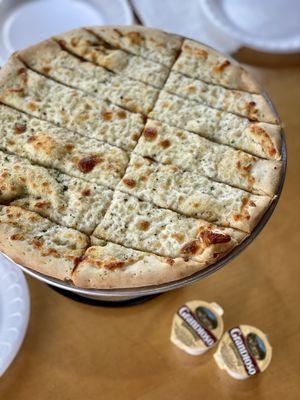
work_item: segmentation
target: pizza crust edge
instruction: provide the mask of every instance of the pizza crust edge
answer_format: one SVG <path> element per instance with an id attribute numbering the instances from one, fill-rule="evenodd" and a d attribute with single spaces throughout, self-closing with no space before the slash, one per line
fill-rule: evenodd
<path id="1" fill-rule="evenodd" d="M 26 236 L 26 226 L 21 226 L 18 223 L 22 217 L 32 217 L 40 220 L 46 219 L 33 212 L 14 206 L 0 206 L 0 211 L 5 207 L 8 212 L 11 211 L 13 216 L 9 223 L 1 221 L 0 226 L 0 250 L 15 262 L 45 275 L 64 281 L 72 281 L 72 273 L 79 259 L 73 254 L 68 255 L 66 254 L 53 255 L 50 250 L 48 255 L 43 255 L 41 250 L 39 250 L 37 245 L 29 242 Z M 87 236 L 81 233 L 76 231 L 82 240 L 82 253 L 78 252 L 78 257 L 80 257 L 87 247 L 89 242 Z M 64 228 L 69 231 L 75 231 L 72 229 Z M 44 248 L 43 251 L 48 250 Z"/>

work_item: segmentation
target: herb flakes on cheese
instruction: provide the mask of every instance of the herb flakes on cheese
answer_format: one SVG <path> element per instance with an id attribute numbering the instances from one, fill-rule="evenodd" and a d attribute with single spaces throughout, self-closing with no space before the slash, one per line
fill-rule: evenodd
<path id="1" fill-rule="evenodd" d="M 203 219 L 224 226 L 228 226 L 250 232 L 255 225 L 266 210 L 270 202 L 270 198 L 266 196 L 257 196 L 233 187 L 217 182 L 211 180 L 196 172 L 184 171 L 173 165 L 163 165 L 137 155 L 132 155 L 129 165 L 123 178 L 117 188 L 118 190 L 126 192 L 139 198 L 144 201 L 151 202 L 160 207 L 167 208 L 181 213 L 185 215 Z"/>
<path id="2" fill-rule="evenodd" d="M 46 167 L 55 168 L 63 172 L 82 179 L 109 187 L 114 188 L 124 174 L 128 161 L 128 156 L 126 152 L 114 146 L 100 142 L 94 139 L 86 139 L 85 137 L 36 118 L 32 117 L 1 104 L 0 105 L 0 119 L 2 122 L 0 129 L 0 149 L 25 157 L 36 163 Z"/>
<path id="3" fill-rule="evenodd" d="M 156 119 L 177 127 L 186 129 L 221 144 L 225 144 L 235 148 L 243 150 L 257 156 L 269 159 L 280 159 L 280 135 L 281 127 L 277 125 L 260 122 L 251 122 L 247 119 L 227 112 L 215 109 L 203 104 L 161 91 L 153 111 L 149 114 L 150 118 Z"/>
<path id="4" fill-rule="evenodd" d="M 103 219 L 93 234 L 99 238 L 138 250 L 152 252 L 160 256 L 169 257 L 192 257 L 196 258 L 202 255 L 206 248 L 212 245 L 217 245 L 215 253 L 219 252 L 222 253 L 238 243 L 238 241 L 245 237 L 245 234 L 230 228 L 221 228 L 199 219 L 189 218 L 175 212 L 161 208 L 156 207 L 150 203 L 142 201 L 137 198 L 121 192 L 116 191 L 109 208 Z"/>
<path id="5" fill-rule="evenodd" d="M 132 113 L 112 104 L 105 100 L 101 101 L 94 96 L 86 94 L 75 89 L 70 88 L 45 77 L 27 68 L 16 56 L 12 56 L 4 68 L 7 69 L 9 77 L 0 87 L 0 101 L 12 107 L 24 112 L 81 134 L 89 138 L 95 138 L 101 141 L 117 146 L 126 150 L 133 149 L 139 137 L 144 124 L 144 119 L 142 115 L 136 113 Z"/>

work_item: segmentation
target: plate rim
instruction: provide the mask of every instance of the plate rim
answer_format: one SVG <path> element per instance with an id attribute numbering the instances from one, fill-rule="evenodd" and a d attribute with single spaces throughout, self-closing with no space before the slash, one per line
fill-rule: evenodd
<path id="1" fill-rule="evenodd" d="M 2 21 L 2 26 L 0 30 L 0 67 L 7 61 L 11 54 L 8 50 L 4 45 L 3 36 L 3 30 L 5 27 L 5 23 L 11 15 L 11 10 L 15 9 L 16 10 L 18 6 L 17 3 L 22 1 L 9 2 L 11 0 L 0 0 L 0 14 L 4 12 L 5 13 L 4 18 L 0 18 L 0 21 Z M 134 16 L 132 8 L 127 0 L 113 0 L 114 7 L 115 11 L 118 7 L 122 7 L 124 18 L 122 22 L 118 19 L 118 21 L 105 19 L 105 17 L 102 25 L 108 24 L 123 25 L 129 25 L 134 23 Z M 85 3 L 92 6 L 95 10 L 97 7 L 97 3 L 103 3 L 103 7 L 105 7 L 105 0 L 89 0 Z M 27 0 L 33 2 L 41 1 L 43 0 Z M 100 14 L 106 17 L 107 17 L 107 14 Z M 36 43 L 32 43 L 27 46 L 33 45 Z M 19 49 L 14 49 L 14 51 L 21 50 Z M 70 30 L 69 28 L 64 31 Z M 73 1 L 77 0 L 70 0 Z M 106 8 L 109 9 L 109 7 Z"/>
<path id="2" fill-rule="evenodd" d="M 199 0 L 202 6 L 203 10 L 205 14 L 212 24 L 213 24 L 220 30 L 241 43 L 241 45 L 247 46 L 254 49 L 267 52 L 273 52 L 279 54 L 287 54 L 296 52 L 300 50 L 300 34 L 296 37 L 276 41 L 276 43 L 272 40 L 249 37 L 245 35 L 239 30 L 234 28 L 232 24 L 228 23 L 226 24 L 227 19 L 225 18 L 221 20 L 215 12 L 215 8 L 218 7 L 215 2 L 219 3 L 221 0 Z"/>
<path id="3" fill-rule="evenodd" d="M 2 315 L 3 320 L 0 326 L 0 377 L 4 374 L 14 360 L 20 349 L 26 334 L 28 326 L 30 313 L 30 296 L 27 282 L 23 273 L 16 265 L 9 266 L 5 266 L 6 261 L 7 263 L 6 257 L 0 257 L 0 272 L 2 268 L 5 272 L 1 274 L 0 283 L 0 300 L 3 311 Z M 3 335 L 4 331 L 14 331 L 17 335 L 11 335 L 9 340 L 4 340 Z M 11 281 L 9 286 L 2 289 L 3 281 L 8 278 Z M 15 293 L 9 299 L 4 295 L 12 289 Z M 12 315 L 18 318 L 18 324 L 14 323 L 11 319 Z M 11 313 L 11 303 L 14 303 L 14 308 L 13 313 Z M 7 347 L 10 347 L 9 351 L 2 355 Z"/>

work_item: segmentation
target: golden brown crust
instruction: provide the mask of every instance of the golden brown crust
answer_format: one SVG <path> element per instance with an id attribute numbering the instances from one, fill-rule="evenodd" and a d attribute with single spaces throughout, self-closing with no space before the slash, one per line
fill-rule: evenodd
<path id="1" fill-rule="evenodd" d="M 97 35 L 111 45 L 115 47 L 152 60 L 168 67 L 171 67 L 180 50 L 183 38 L 178 35 L 168 33 L 158 29 L 146 27 L 139 25 L 132 25 L 130 26 L 96 26 L 88 27 L 87 29 Z"/>
<path id="2" fill-rule="evenodd" d="M 198 262 L 190 261 L 186 262 L 182 258 L 176 259 L 170 259 L 161 257 L 151 254 L 141 253 L 141 257 L 132 258 L 127 265 L 112 255 L 114 261 L 106 262 L 103 261 L 103 246 L 99 247 L 93 246 L 88 249 L 83 259 L 79 264 L 73 274 L 72 278 L 75 285 L 84 288 L 100 288 L 104 289 L 115 288 L 123 288 L 144 286 L 155 285 L 180 279 L 199 271 L 201 267 Z"/>
<path id="3" fill-rule="evenodd" d="M 1 87 L 0 102 L 3 98 L 4 101 L 5 90 L 9 90 L 17 92 L 21 92 L 25 90 L 26 84 L 26 71 L 25 66 L 18 58 L 16 54 L 13 54 L 9 59 L 5 65 L 0 69 L 0 89 Z M 16 81 L 16 76 L 20 76 L 21 78 Z"/>
<path id="4" fill-rule="evenodd" d="M 197 66 L 198 70 L 202 68 L 207 69 L 207 73 L 206 76 L 210 75 L 211 82 L 217 84 L 233 89 L 242 90 L 253 93 L 261 93 L 261 87 L 241 65 L 231 59 L 230 60 L 220 53 L 210 47 L 207 46 L 189 39 L 185 39 L 182 46 L 182 51 L 181 55 L 194 58 L 195 61 L 199 63 Z M 184 61 L 180 55 L 175 64 L 174 69 L 180 72 L 186 73 L 183 65 L 182 64 Z"/>
<path id="5" fill-rule="evenodd" d="M 24 63 L 30 67 L 34 66 L 35 60 L 39 59 L 42 64 L 50 63 L 52 59 L 53 59 L 61 52 L 61 48 L 55 40 L 51 39 L 47 39 L 37 44 L 20 51 L 18 51 L 17 55 Z"/>
<path id="6" fill-rule="evenodd" d="M 189 257 L 188 250 L 193 248 L 193 243 L 185 243 L 186 255 L 176 258 L 162 257 L 151 253 L 147 253 L 126 248 L 126 247 L 112 243 L 108 243 L 100 246 L 96 244 L 98 240 L 92 240 L 95 245 L 87 249 L 85 254 L 75 270 L 72 277 L 73 281 L 75 285 L 83 288 L 100 288 L 104 289 L 113 288 L 123 288 L 155 285 L 178 280 L 191 275 L 199 271 L 208 265 L 217 261 L 223 257 L 247 236 L 237 230 L 229 242 L 226 236 L 211 233 L 203 234 L 201 239 L 197 240 L 196 247 L 204 246 L 202 253 L 193 257 Z"/>
<path id="7" fill-rule="evenodd" d="M 265 154 L 265 158 L 270 159 L 277 160 L 281 160 L 281 133 L 282 129 L 281 125 L 271 124 L 269 123 L 259 122 L 251 125 L 244 134 L 249 134 L 254 140 L 256 142 L 261 145 L 264 150 Z"/>

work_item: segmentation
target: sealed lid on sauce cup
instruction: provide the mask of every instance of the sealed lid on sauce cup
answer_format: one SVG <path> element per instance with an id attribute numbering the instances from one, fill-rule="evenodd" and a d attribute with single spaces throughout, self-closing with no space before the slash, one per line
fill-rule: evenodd
<path id="1" fill-rule="evenodd" d="M 223 318 L 222 320 L 223 309 L 217 304 L 198 300 L 194 300 L 186 303 L 179 308 L 173 318 L 171 334 L 171 341 L 179 348 L 192 355 L 200 355 L 216 345 L 223 332 Z"/>
<path id="2" fill-rule="evenodd" d="M 221 369 L 225 369 L 229 375 L 236 379 L 246 379 L 259 373 L 264 371 L 270 363 L 272 356 L 272 348 L 266 335 L 258 329 L 254 327 L 246 325 L 241 325 L 232 328 L 225 332 L 220 342 L 217 350 L 214 356 L 216 362 Z"/>

